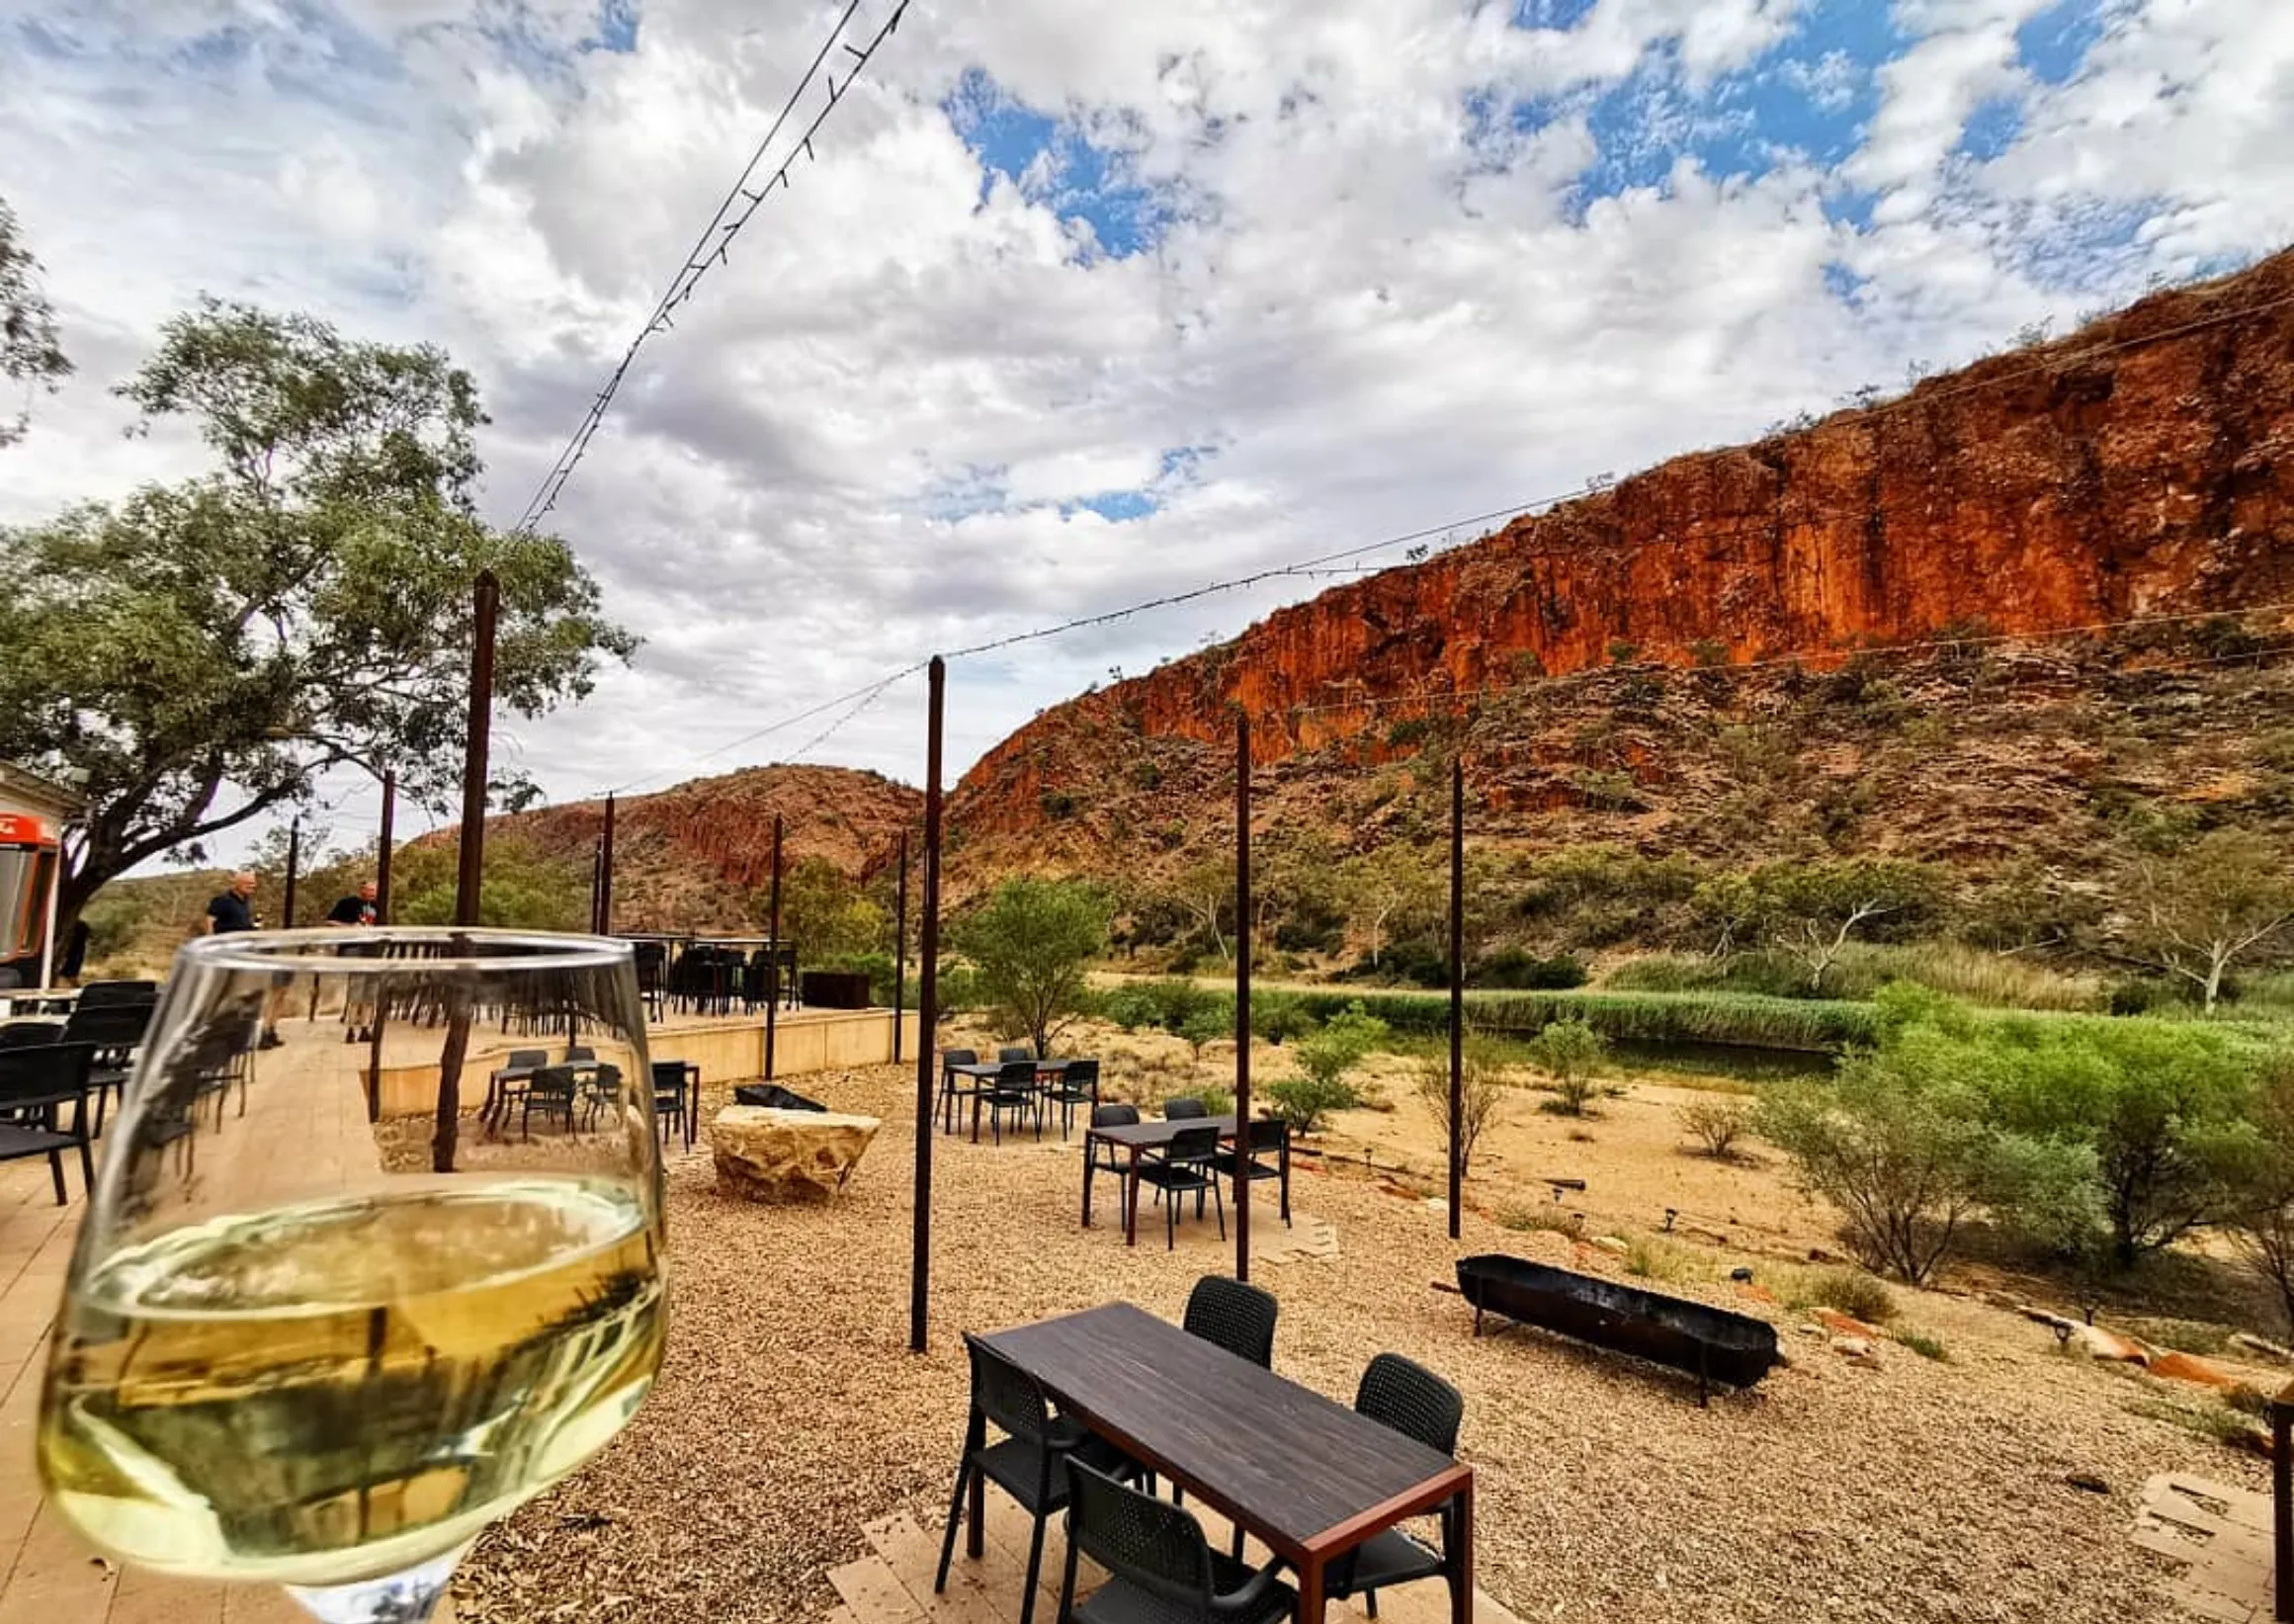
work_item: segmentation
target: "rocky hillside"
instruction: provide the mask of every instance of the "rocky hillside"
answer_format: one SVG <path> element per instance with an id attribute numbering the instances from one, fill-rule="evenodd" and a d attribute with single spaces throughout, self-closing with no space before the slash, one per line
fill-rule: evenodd
<path id="1" fill-rule="evenodd" d="M 917 791 L 870 772 L 810 765 L 773 765 L 689 782 L 656 794 L 622 798 L 616 805 L 616 927 L 629 930 L 737 928 L 751 922 L 746 911 L 749 895 L 770 878 L 772 818 L 783 815 L 785 863 L 819 857 L 860 879 L 892 862 L 900 830 L 921 827 L 921 797 Z M 552 806 L 489 820 L 489 837 L 523 838 L 549 854 L 587 863 L 604 821 L 602 800 Z M 426 843 L 452 844 L 458 833 L 452 826 L 424 837 Z"/>
<path id="2" fill-rule="evenodd" d="M 2294 599 L 2294 251 L 2231 278 L 2151 298 L 2065 340 L 2015 352 L 1754 445 L 1690 455 L 1416 565 L 1387 571 L 1275 614 L 1232 641 L 1047 711 L 981 759 L 954 794 L 958 885 L 1015 866 L 1115 868 L 1195 842 L 1223 816 L 1235 711 L 1248 712 L 1267 793 L 1358 845 L 1378 838 L 1357 805 L 1386 765 L 1447 735 L 1468 746 L 1481 809 L 1545 840 L 1563 832 L 1542 814 L 1568 812 L 1602 838 L 1654 837 L 1667 804 L 1702 826 L 1732 768 L 1717 754 L 1719 731 L 1807 697 L 1785 692 L 1785 660 L 1822 673 L 1859 652 L 1892 667 L 1977 650 L 1976 669 L 2023 674 L 1982 696 L 1982 749 L 1947 706 L 1914 780 L 1882 795 L 1867 841 L 1884 847 L 1924 821 L 1951 844 L 2012 838 L 2038 786 L 2092 761 L 2060 749 L 2059 711 L 2159 697 L 2192 720 L 2223 718 L 2212 688 L 2255 681 L 2252 666 L 2189 665 L 2191 618 L 2070 647 L 2062 634 L 2099 624 L 2246 609 Z M 1834 738 L 1830 755 L 1773 763 L 1812 796 L 1832 780 L 1865 784 L 1863 744 Z M 1949 674 L 1886 678 L 1906 715 L 1955 690 Z M 2249 614 L 2222 636 L 2270 641 L 2284 617 Z M 2170 657 L 2186 669 L 2168 679 L 2110 674 Z M 2196 748 L 2189 727 L 2161 727 L 2154 745 Z M 1981 638 L 2030 640 L 2011 660 Z"/>

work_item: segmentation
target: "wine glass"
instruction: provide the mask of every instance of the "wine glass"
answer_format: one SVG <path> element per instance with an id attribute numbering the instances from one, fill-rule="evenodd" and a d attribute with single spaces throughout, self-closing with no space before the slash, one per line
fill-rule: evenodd
<path id="1" fill-rule="evenodd" d="M 74 1253 L 42 1399 L 39 1468 L 57 1511 L 127 1562 L 201 1579 L 278 1582 L 328 1624 L 428 1620 L 461 1556 L 482 1528 L 572 1470 L 614 1436 L 643 1400 L 658 1367 L 666 1323 L 661 1181 L 643 1021 L 627 942 L 455 928 L 235 934 L 199 940 L 181 950 L 113 1126 Z M 282 1022 L 283 1047 L 257 1047 L 266 1009 L 308 1014 Z"/>

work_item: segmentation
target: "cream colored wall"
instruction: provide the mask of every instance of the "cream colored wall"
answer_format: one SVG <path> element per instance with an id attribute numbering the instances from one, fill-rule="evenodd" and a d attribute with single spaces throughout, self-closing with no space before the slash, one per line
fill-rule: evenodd
<path id="1" fill-rule="evenodd" d="M 891 1063 L 892 1020 L 890 1010 L 801 1012 L 779 1020 L 775 1035 L 775 1076 L 780 1077 Z M 764 1033 L 762 1020 L 747 1024 L 652 1031 L 648 1036 L 648 1053 L 653 1060 L 677 1060 L 700 1067 L 704 1082 L 737 1082 L 758 1079 L 763 1073 Z M 382 1113 L 386 1116 L 428 1114 L 435 1110 L 438 1082 L 437 1066 L 384 1067 L 382 1073 Z M 465 1071 L 465 1111 L 475 1112 L 484 1101 L 484 1077 L 507 1052 L 507 1047 L 472 1054 Z M 902 1014 L 904 1060 L 915 1057 L 919 1028 L 915 1012 Z"/>

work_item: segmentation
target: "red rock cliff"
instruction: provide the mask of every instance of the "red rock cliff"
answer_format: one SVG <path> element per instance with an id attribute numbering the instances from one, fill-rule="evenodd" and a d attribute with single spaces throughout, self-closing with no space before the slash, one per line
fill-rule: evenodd
<path id="1" fill-rule="evenodd" d="M 1953 627 L 2022 634 L 2294 598 L 2294 266 L 2293 250 L 2228 279 L 2151 298 L 2075 335 L 1923 383 L 1905 397 L 1747 446 L 1681 457 L 1617 485 L 1416 565 L 1384 572 L 1276 613 L 1232 641 L 1047 712 L 984 756 L 959 787 L 951 813 L 965 830 L 1016 836 L 1043 827 L 1063 793 L 1105 770 L 1109 730 L 1208 741 L 1231 738 L 1235 705 L 1254 717 L 1253 754 L 1268 764 L 1408 714 L 1408 706 L 1366 709 L 1358 702 L 1476 691 L 1606 663 L 1619 643 L 1670 664 L 1804 655 L 1819 663 L 1862 645 L 1912 642 Z"/>

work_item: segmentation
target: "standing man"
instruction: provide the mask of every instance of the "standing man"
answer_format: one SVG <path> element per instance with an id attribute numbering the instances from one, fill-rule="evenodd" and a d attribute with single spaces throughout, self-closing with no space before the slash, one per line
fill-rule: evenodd
<path id="1" fill-rule="evenodd" d="M 203 923 L 203 933 L 209 935 L 229 934 L 256 930 L 260 923 L 253 909 L 253 897 L 257 882 L 255 873 L 242 871 L 233 875 L 228 888 L 210 900 Z M 266 1049 L 279 1047 L 283 1041 L 278 1033 L 278 1018 L 289 988 L 284 985 L 266 996 L 263 1003 L 260 1046 Z"/>
<path id="2" fill-rule="evenodd" d="M 378 888 L 375 880 L 369 879 L 360 885 L 355 894 L 344 896 L 333 904 L 323 923 L 329 928 L 350 928 L 371 927 L 376 923 Z"/>

